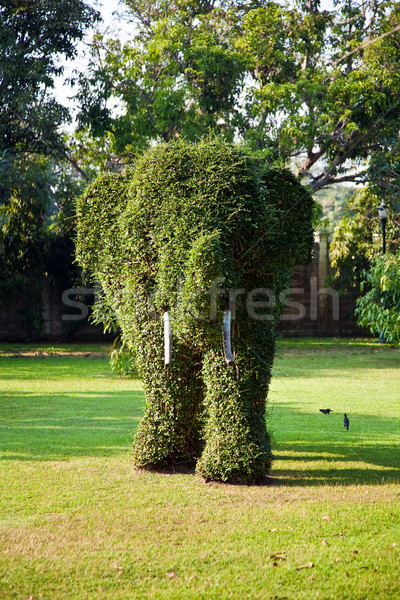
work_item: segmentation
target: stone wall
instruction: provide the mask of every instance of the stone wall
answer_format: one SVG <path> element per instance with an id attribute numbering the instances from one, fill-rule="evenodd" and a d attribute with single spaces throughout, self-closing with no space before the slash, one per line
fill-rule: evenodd
<path id="1" fill-rule="evenodd" d="M 289 298 L 288 309 L 281 319 L 279 329 L 283 334 L 291 336 L 348 336 L 369 335 L 369 331 L 358 327 L 354 315 L 355 302 L 357 297 L 356 292 L 338 296 L 337 291 L 329 287 L 328 278 L 330 274 L 329 255 L 329 243 L 328 234 L 320 233 L 315 236 L 314 258 L 311 264 L 299 267 L 295 271 L 292 279 L 291 292 Z"/>
<path id="2" fill-rule="evenodd" d="M 329 288 L 327 281 L 329 274 L 329 243 L 327 233 L 316 234 L 314 258 L 311 264 L 297 268 L 293 276 L 288 302 L 288 309 L 281 318 L 279 329 L 284 336 L 346 336 L 369 335 L 368 331 L 360 329 L 357 325 L 354 318 L 355 295 L 350 294 L 339 296 L 335 290 Z M 114 335 L 104 336 L 102 326 L 92 326 L 86 318 L 75 318 L 85 316 L 85 304 L 77 301 L 73 291 L 65 291 L 52 287 L 45 282 L 43 300 L 43 314 L 45 325 L 45 331 L 42 336 L 43 341 L 103 341 L 113 339 Z M 25 335 L 21 325 L 18 303 L 0 306 L 0 341 L 19 342 L 25 341 Z M 90 291 L 81 289 L 80 301 L 89 299 Z"/>

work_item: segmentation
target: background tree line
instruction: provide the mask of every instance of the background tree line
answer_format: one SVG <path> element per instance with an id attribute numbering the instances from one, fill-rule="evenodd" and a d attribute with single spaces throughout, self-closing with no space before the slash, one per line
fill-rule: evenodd
<path id="1" fill-rule="evenodd" d="M 332 253 L 342 289 L 358 283 L 354 275 L 367 266 L 379 249 L 379 224 L 374 207 L 382 198 L 390 205 L 389 250 L 397 250 L 398 241 L 400 82 L 400 6 L 393 0 L 339 0 L 331 11 L 323 8 L 318 0 L 281 3 L 264 0 L 162 0 L 126 0 L 120 4 L 120 13 L 132 32 L 124 43 L 117 32 L 105 34 L 96 26 L 100 15 L 82 0 L 3 0 L 0 6 L 0 192 L 1 196 L 0 297 L 3 303 L 18 295 L 27 333 L 34 335 L 41 331 L 41 287 L 44 276 L 67 287 L 81 276 L 73 262 L 74 198 L 100 169 L 115 170 L 132 163 L 150 145 L 182 136 L 194 141 L 211 130 L 231 141 L 240 141 L 270 164 L 289 166 L 315 194 L 346 182 L 363 186 L 348 201 L 334 238 Z M 88 65 L 73 76 L 73 92 L 77 115 L 73 134 L 66 135 L 63 129 L 71 118 L 70 111 L 54 100 L 54 79 L 62 74 L 64 61 L 77 56 L 86 32 L 91 31 Z"/>

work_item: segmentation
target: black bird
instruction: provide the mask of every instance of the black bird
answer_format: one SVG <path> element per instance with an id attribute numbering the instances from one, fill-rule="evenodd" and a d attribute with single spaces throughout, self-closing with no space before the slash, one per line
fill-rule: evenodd
<path id="1" fill-rule="evenodd" d="M 349 429 L 349 420 L 346 413 L 344 413 L 344 426 L 348 431 Z"/>
<path id="2" fill-rule="evenodd" d="M 327 415 L 331 413 L 329 412 L 332 412 L 332 409 L 319 409 L 322 413 Z"/>

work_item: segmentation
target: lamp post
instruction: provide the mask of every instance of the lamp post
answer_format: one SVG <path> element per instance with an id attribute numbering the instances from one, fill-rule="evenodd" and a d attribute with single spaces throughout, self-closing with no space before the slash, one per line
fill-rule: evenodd
<path id="1" fill-rule="evenodd" d="M 385 255 L 386 251 L 386 227 L 388 215 L 388 208 L 382 199 L 380 206 L 377 208 L 379 217 L 380 217 L 382 229 L 382 254 Z M 379 339 L 378 341 L 381 343 L 385 343 L 385 338 L 382 332 L 380 332 Z M 382 296 L 381 301 L 383 308 L 385 308 L 384 303 L 384 299 Z"/>
<path id="2" fill-rule="evenodd" d="M 388 215 L 388 206 L 384 203 L 383 199 L 379 207 L 377 208 L 379 216 L 381 221 L 382 231 L 382 254 L 384 255 L 386 252 L 386 226 Z"/>

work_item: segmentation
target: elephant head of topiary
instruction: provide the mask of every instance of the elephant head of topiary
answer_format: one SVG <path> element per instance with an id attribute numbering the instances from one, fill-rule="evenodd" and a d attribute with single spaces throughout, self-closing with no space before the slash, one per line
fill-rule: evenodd
<path id="1" fill-rule="evenodd" d="M 265 421 L 265 407 L 274 354 L 275 324 L 283 308 L 281 293 L 289 286 L 291 271 L 295 265 L 309 260 L 313 241 L 312 223 L 313 201 L 308 193 L 288 171 L 268 169 L 241 149 L 218 138 L 211 138 L 195 144 L 179 141 L 153 148 L 141 157 L 133 169 L 121 174 L 101 175 L 78 201 L 77 255 L 81 264 L 99 282 L 116 314 L 125 341 L 135 352 L 146 395 L 146 410 L 135 436 L 133 453 L 135 464 L 145 469 L 180 463 L 196 463 L 197 472 L 212 481 L 253 482 L 267 474 L 271 461 L 270 443 Z M 172 342 L 166 366 L 164 349 L 170 326 Z M 228 352 L 231 333 L 232 357 Z M 225 315 L 225 341 L 222 333 Z M 163 324 L 163 314 L 169 317 Z"/>

